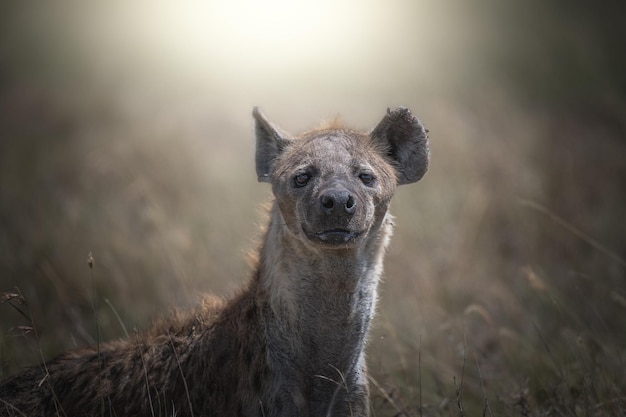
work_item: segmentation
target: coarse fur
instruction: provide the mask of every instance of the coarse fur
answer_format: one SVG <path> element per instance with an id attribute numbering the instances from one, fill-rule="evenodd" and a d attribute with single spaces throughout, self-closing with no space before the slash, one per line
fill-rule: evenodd
<path id="1" fill-rule="evenodd" d="M 255 107 L 257 146 L 256 165 L 259 181 L 271 183 L 275 199 L 269 212 L 270 217 L 248 285 L 228 302 L 210 296 L 195 310 L 176 314 L 127 339 L 67 352 L 44 364 L 33 367 L 0 382 L 0 416 L 150 416 L 169 415 L 192 416 L 369 416 L 365 352 L 367 334 L 375 309 L 384 252 L 392 231 L 392 221 L 387 209 L 397 185 L 418 181 L 425 173 L 429 162 L 426 132 L 421 123 L 404 107 L 390 111 L 369 134 L 335 126 L 315 130 L 294 138 L 275 128 Z"/>

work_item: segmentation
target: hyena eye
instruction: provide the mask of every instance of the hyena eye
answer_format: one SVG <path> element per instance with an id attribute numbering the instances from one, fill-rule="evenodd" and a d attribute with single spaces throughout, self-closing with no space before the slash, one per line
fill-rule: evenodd
<path id="1" fill-rule="evenodd" d="M 366 173 L 361 173 L 359 176 L 360 180 L 366 185 L 370 185 L 374 182 L 375 178 L 372 174 Z"/>
<path id="2" fill-rule="evenodd" d="M 303 187 L 307 184 L 310 179 L 310 175 L 306 173 L 298 173 L 294 178 L 294 183 L 297 188 Z"/>

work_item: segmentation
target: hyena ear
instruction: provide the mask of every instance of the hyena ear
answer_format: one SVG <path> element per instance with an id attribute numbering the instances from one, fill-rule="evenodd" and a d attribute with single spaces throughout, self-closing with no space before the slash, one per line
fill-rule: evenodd
<path id="1" fill-rule="evenodd" d="M 370 133 L 371 138 L 386 148 L 390 157 L 396 162 L 398 185 L 412 183 L 421 179 L 428 169 L 429 159 L 429 151 L 427 131 L 422 124 L 407 108 L 400 107 L 393 110 L 388 109 L 386 115 Z"/>
<path id="2" fill-rule="evenodd" d="M 259 182 L 271 182 L 271 175 L 273 163 L 279 154 L 291 143 L 291 139 L 284 133 L 275 127 L 267 120 L 258 107 L 254 107 L 252 114 L 255 120 L 256 146 L 256 169 Z"/>

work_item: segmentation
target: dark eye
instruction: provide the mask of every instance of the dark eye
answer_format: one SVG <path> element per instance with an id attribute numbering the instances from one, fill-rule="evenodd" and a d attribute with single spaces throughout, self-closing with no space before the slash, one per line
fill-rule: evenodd
<path id="1" fill-rule="evenodd" d="M 297 188 L 303 187 L 307 184 L 310 179 L 310 175 L 306 173 L 299 173 L 301 174 L 297 174 L 294 178 L 294 183 Z"/>
<path id="2" fill-rule="evenodd" d="M 371 185 L 374 181 L 375 179 L 373 175 L 368 173 L 361 173 L 359 176 L 359 177 L 363 183 L 363 184 L 367 185 Z"/>

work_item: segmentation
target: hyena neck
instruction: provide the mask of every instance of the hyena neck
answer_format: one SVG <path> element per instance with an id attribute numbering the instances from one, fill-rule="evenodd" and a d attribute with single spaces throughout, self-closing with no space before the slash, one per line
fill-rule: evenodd
<path id="1" fill-rule="evenodd" d="M 306 356 L 306 363 L 322 368 L 331 366 L 343 371 L 353 368 L 362 357 L 366 337 L 376 304 L 378 283 L 382 268 L 384 250 L 391 233 L 391 221 L 385 218 L 380 227 L 359 248 L 342 250 L 334 249 L 321 250 L 303 242 L 288 229 L 275 203 L 261 251 L 259 271 L 259 290 L 264 294 L 269 306 L 268 313 L 273 315 L 273 320 L 268 320 L 272 327 L 267 333 L 276 337 L 272 342 L 278 344 L 284 341 L 290 346 L 282 346 L 290 356 Z M 327 363 L 329 358 L 333 358 L 334 363 Z M 326 369 L 316 369 L 322 373 Z"/>

